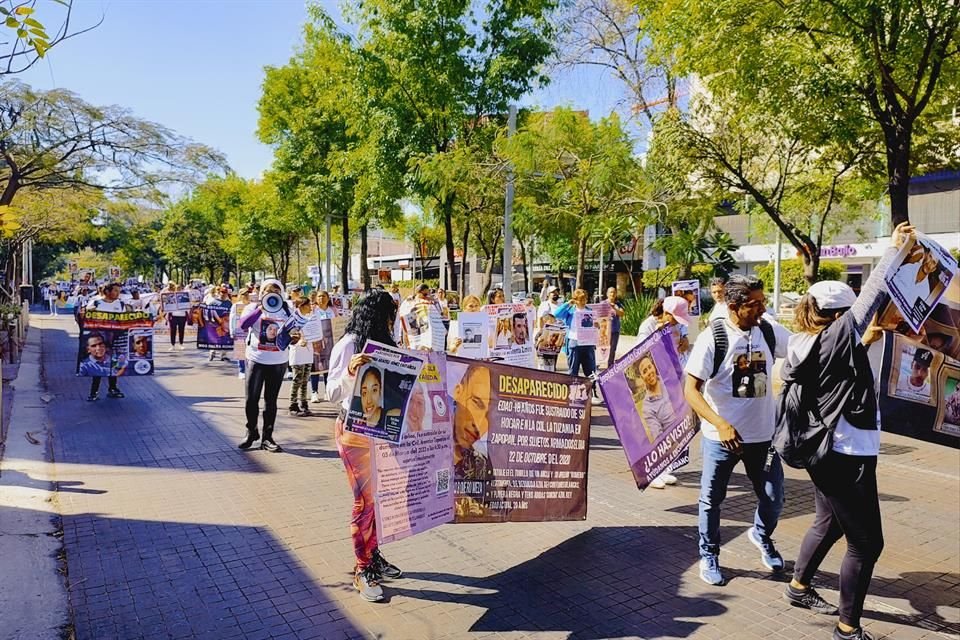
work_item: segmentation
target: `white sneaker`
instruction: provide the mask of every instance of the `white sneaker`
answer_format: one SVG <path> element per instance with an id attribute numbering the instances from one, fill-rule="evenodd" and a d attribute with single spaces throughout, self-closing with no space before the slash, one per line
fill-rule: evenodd
<path id="1" fill-rule="evenodd" d="M 168 348 L 168 352 L 172 352 L 176 351 L 176 349 L 175 345 L 171 345 L 169 349 Z"/>
<path id="2" fill-rule="evenodd" d="M 354 584 L 363 599 L 369 602 L 376 602 L 383 599 L 383 590 L 379 583 L 379 578 L 371 566 L 366 569 L 355 573 Z"/>
<path id="3" fill-rule="evenodd" d="M 310 400 L 311 403 L 317 403 L 321 402 L 318 392 L 312 392 Z"/>
<path id="4" fill-rule="evenodd" d="M 649 488 L 660 489 L 664 489 L 666 485 L 662 477 L 656 477 L 648 486 Z"/>
<path id="5" fill-rule="evenodd" d="M 238 378 L 241 380 L 245 380 L 245 372 L 238 372 Z"/>
<path id="6" fill-rule="evenodd" d="M 293 374 L 291 371 L 287 371 L 284 376 L 284 380 L 292 380 L 293 378 Z"/>
<path id="7" fill-rule="evenodd" d="M 180 351 L 184 351 L 184 346 L 183 344 L 179 344 L 178 346 L 178 350 Z"/>
<path id="8" fill-rule="evenodd" d="M 673 475 L 669 473 L 663 473 L 660 477 L 666 485 L 675 485 L 679 480 Z"/>
<path id="9" fill-rule="evenodd" d="M 594 396 L 591 401 L 592 405 L 597 406 L 602 405 L 603 401 L 600 397 Z"/>

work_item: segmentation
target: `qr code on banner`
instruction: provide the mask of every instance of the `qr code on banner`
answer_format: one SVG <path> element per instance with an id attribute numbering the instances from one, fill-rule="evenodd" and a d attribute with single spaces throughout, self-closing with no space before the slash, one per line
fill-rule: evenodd
<path id="1" fill-rule="evenodd" d="M 441 469 L 436 472 L 436 495 L 443 495 L 449 491 L 450 475 L 450 469 Z"/>

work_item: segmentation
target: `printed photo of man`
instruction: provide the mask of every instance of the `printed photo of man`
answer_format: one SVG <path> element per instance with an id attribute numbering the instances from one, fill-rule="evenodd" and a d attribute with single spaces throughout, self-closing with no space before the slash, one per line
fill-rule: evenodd
<path id="1" fill-rule="evenodd" d="M 527 315 L 524 313 L 515 313 L 512 318 L 512 325 L 513 345 L 523 345 L 527 344 L 529 336 L 529 332 L 527 324 Z"/>
<path id="2" fill-rule="evenodd" d="M 99 333 L 90 333 L 86 339 L 86 350 L 88 354 L 87 358 L 81 361 L 79 369 L 80 376 L 99 377 L 106 377 L 115 375 L 112 370 L 110 353 L 105 339 L 103 335 Z"/>
<path id="3" fill-rule="evenodd" d="M 909 368 L 906 368 L 907 358 L 903 358 L 895 395 L 924 402 L 930 401 L 931 388 L 929 374 L 934 355 L 932 351 L 918 347 L 909 361 Z"/>

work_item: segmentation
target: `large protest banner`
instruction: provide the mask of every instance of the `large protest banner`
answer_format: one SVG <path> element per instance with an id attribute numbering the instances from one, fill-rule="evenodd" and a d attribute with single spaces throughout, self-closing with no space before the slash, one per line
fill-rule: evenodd
<path id="1" fill-rule="evenodd" d="M 153 320 L 150 313 L 143 311 L 111 312 L 90 309 L 85 312 L 83 324 L 80 334 L 77 374 L 81 376 L 98 377 L 133 375 L 149 375 L 153 373 Z"/>
<path id="2" fill-rule="evenodd" d="M 590 382 L 586 379 L 490 362 L 447 357 L 447 385 L 454 407 L 453 422 L 455 510 L 457 522 L 523 522 L 585 519 L 587 507 L 587 475 L 590 421 Z"/>
<path id="3" fill-rule="evenodd" d="M 227 300 L 199 304 L 195 313 L 197 330 L 197 348 L 203 350 L 234 350 L 234 338 L 230 330 L 229 321 L 232 302 Z"/>
<path id="4" fill-rule="evenodd" d="M 375 505 L 378 540 L 381 544 L 402 539 L 452 521 L 454 515 L 452 409 L 446 390 L 446 356 L 442 351 L 425 354 L 427 358 L 411 396 L 404 418 L 404 438 L 398 445 L 380 441 L 375 442 L 372 460 L 372 471 L 375 482 Z"/>
<path id="5" fill-rule="evenodd" d="M 885 332 L 883 357 L 878 385 L 882 430 L 954 447 L 960 447 L 960 370 L 960 362 L 917 341 L 896 333 Z"/>
<path id="6" fill-rule="evenodd" d="M 488 358 L 507 364 L 528 367 L 535 367 L 535 358 L 533 342 L 533 326 L 534 312 L 521 303 L 486 305 L 482 308 L 487 315 L 487 336 Z"/>
<path id="7" fill-rule="evenodd" d="M 362 351 L 372 359 L 358 370 L 353 396 L 344 426 L 345 430 L 394 443 L 402 441 L 405 424 L 403 420 L 411 394 L 417 382 L 424 363 L 424 356 L 369 340 Z"/>
<path id="8" fill-rule="evenodd" d="M 472 359 L 485 359 L 488 355 L 488 339 L 489 321 L 488 314 L 484 312 L 460 312 L 457 318 L 457 336 L 461 343 L 457 352 L 460 356 Z"/>
<path id="9" fill-rule="evenodd" d="M 957 272 L 957 262 L 947 250 L 923 234 L 918 234 L 909 239 L 900 250 L 884 276 L 884 280 L 892 300 L 896 305 L 902 316 L 915 333 L 919 333 L 925 321 L 946 291 Z"/>
<path id="10" fill-rule="evenodd" d="M 699 422 L 684 398 L 682 388 L 683 372 L 669 329 L 661 329 L 647 338 L 609 368 L 598 376 L 599 385 L 638 487 L 644 489 L 682 455 L 698 429 Z"/>

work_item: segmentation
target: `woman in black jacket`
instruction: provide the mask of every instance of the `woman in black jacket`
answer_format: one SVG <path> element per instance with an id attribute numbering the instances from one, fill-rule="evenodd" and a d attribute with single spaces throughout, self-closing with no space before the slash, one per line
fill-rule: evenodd
<path id="1" fill-rule="evenodd" d="M 884 546 L 876 478 L 879 437 L 876 391 L 864 340 L 873 315 L 889 300 L 882 279 L 898 250 L 914 231 L 906 222 L 894 229 L 889 247 L 857 296 L 847 284 L 835 281 L 821 281 L 811 286 L 798 305 L 795 315 L 796 334 L 791 337 L 783 370 L 784 394 L 790 394 L 791 383 L 798 383 L 803 393 L 793 396 L 793 416 L 812 412 L 833 434 L 824 444 L 825 454 L 807 469 L 814 484 L 816 517 L 803 541 L 794 568 L 794 576 L 783 595 L 793 605 L 832 615 L 839 613 L 812 588 L 811 580 L 828 552 L 841 537 L 846 537 L 847 549 L 840 568 L 839 621 L 833 632 L 833 640 L 873 640 L 859 625 L 874 566 Z"/>

